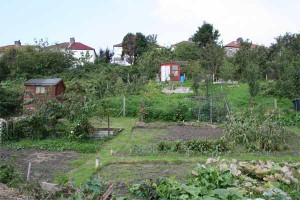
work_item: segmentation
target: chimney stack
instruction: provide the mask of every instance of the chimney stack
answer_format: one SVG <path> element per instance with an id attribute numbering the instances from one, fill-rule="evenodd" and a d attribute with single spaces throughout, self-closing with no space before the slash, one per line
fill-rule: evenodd
<path id="1" fill-rule="evenodd" d="M 18 41 L 14 41 L 14 45 L 17 46 L 21 46 L 21 43 L 19 39 Z"/>
<path id="2" fill-rule="evenodd" d="M 70 44 L 71 44 L 75 43 L 75 39 L 76 38 L 72 37 L 70 39 Z"/>

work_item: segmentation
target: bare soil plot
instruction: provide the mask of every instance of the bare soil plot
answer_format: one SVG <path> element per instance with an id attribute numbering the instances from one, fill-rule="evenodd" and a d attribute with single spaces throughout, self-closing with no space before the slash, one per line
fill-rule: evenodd
<path id="1" fill-rule="evenodd" d="M 150 179 L 154 180 L 158 178 L 175 176 L 175 180 L 181 181 L 185 181 L 187 176 L 197 165 L 196 163 L 181 163 L 159 162 L 148 162 L 146 163 L 115 163 L 108 165 L 101 169 L 101 170 L 98 174 L 104 181 L 112 183 L 115 185 L 114 190 L 114 194 L 117 194 L 117 196 L 128 195 L 130 193 L 126 185 L 135 183 L 141 181 L 145 181 L 146 179 Z"/>
<path id="2" fill-rule="evenodd" d="M 27 171 L 29 161 L 32 163 L 31 168 L 31 174 L 30 178 L 35 180 L 39 180 L 51 182 L 54 174 L 62 174 L 67 172 L 71 169 L 70 165 L 70 161 L 77 159 L 80 155 L 80 154 L 72 151 L 60 152 L 47 151 L 43 150 L 35 149 L 18 149 L 6 147 L 0 147 L 0 162 L 6 162 L 11 159 L 15 158 L 15 163 L 17 168 L 20 172 L 25 178 Z"/>
<path id="3" fill-rule="evenodd" d="M 158 127 L 154 127 L 147 125 L 149 126 L 144 126 L 142 127 L 140 126 L 133 129 L 134 132 L 146 132 L 148 131 L 149 133 L 154 132 L 159 130 L 163 131 L 163 134 L 158 134 L 156 135 L 156 139 L 161 140 L 182 140 L 187 141 L 185 140 L 200 139 L 215 139 L 219 138 L 223 136 L 223 130 L 219 127 L 212 126 L 206 125 L 199 126 L 187 125 L 176 125 L 164 126 L 160 128 Z"/>
<path id="4" fill-rule="evenodd" d="M 0 183 L 0 199 L 3 200 L 28 200 L 33 199 L 25 195 L 20 193 L 17 189 L 13 189 L 8 187 L 5 185 Z"/>
<path id="5" fill-rule="evenodd" d="M 183 125 L 174 125 L 172 126 L 168 126 L 167 129 L 168 134 L 162 137 L 161 139 L 166 140 L 183 140 L 202 139 L 214 139 L 219 138 L 223 136 L 223 132 L 221 128 L 205 125 L 201 126 Z"/>

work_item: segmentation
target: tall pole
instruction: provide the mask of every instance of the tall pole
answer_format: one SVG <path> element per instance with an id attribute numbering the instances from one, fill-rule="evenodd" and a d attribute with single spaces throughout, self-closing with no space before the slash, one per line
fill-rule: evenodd
<path id="1" fill-rule="evenodd" d="M 124 95 L 123 100 L 123 117 L 125 117 L 126 113 L 126 98 Z"/>
<path id="2" fill-rule="evenodd" d="M 109 111 L 107 115 L 108 125 L 108 137 L 110 134 L 110 115 Z"/>
<path id="3" fill-rule="evenodd" d="M 212 125 L 213 123 L 213 115 L 212 110 L 213 112 L 212 107 L 212 97 L 210 100 L 210 121 Z"/>

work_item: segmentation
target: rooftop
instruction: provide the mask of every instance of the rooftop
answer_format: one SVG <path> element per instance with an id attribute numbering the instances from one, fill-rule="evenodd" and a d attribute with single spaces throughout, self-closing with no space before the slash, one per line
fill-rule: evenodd
<path id="1" fill-rule="evenodd" d="M 26 81 L 24 85 L 27 86 L 33 85 L 36 86 L 54 86 L 58 84 L 58 83 L 62 81 L 62 79 L 60 78 L 54 78 L 50 79 L 31 79 L 27 81 Z"/>

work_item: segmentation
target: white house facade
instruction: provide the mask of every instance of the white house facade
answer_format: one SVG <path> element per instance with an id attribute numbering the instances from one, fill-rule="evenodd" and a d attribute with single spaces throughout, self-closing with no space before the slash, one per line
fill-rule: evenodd
<path id="1" fill-rule="evenodd" d="M 53 49 L 53 47 L 63 51 L 70 51 L 73 53 L 73 57 L 79 60 L 81 59 L 85 59 L 87 61 L 85 62 L 94 63 L 97 58 L 97 55 L 95 49 L 84 44 L 79 42 L 75 42 L 75 38 L 70 38 L 70 42 L 67 42 L 61 43 L 51 46 Z"/>
<path id="2" fill-rule="evenodd" d="M 123 48 L 122 47 L 122 43 L 118 44 L 117 44 L 113 46 L 113 50 L 114 54 L 112 58 L 112 63 L 113 63 L 125 66 L 130 66 L 131 64 L 126 61 L 126 55 L 125 57 L 124 55 L 125 58 L 122 58 L 122 52 Z"/>

